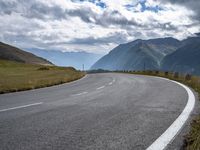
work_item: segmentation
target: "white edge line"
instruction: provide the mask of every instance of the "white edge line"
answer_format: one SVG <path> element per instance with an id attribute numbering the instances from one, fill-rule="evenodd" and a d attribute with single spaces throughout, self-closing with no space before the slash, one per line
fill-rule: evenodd
<path id="1" fill-rule="evenodd" d="M 10 94 L 8 95 L 13 94 L 24 92 L 34 91 L 44 89 L 50 88 L 57 87 L 70 84 L 73 84 L 82 80 L 86 78 L 87 76 L 88 78 L 88 74 L 85 75 L 85 76 L 79 79 L 72 81 L 61 84 L 49 86 L 50 87 L 37 88 L 29 90 L 20 91 L 8 93 L 3 94 L 6 95 Z"/>
<path id="2" fill-rule="evenodd" d="M 188 119 L 190 115 L 194 108 L 195 104 L 195 97 L 192 91 L 186 86 L 178 82 L 164 78 L 158 77 L 161 79 L 163 79 L 168 80 L 177 84 L 184 88 L 187 91 L 188 95 L 188 101 L 184 109 L 177 119 L 175 120 L 167 130 L 146 149 L 147 150 L 164 150 L 168 145 L 169 144 L 173 141 L 175 137 L 181 130 L 184 125 Z"/>
<path id="3" fill-rule="evenodd" d="M 97 90 L 99 90 L 105 88 L 105 86 L 100 86 L 102 87 L 98 87 Z"/>
<path id="4" fill-rule="evenodd" d="M 80 93 L 72 95 L 73 96 L 78 96 L 83 95 L 89 93 L 87 92 L 84 92 Z"/>
<path id="5" fill-rule="evenodd" d="M 110 82 L 109 85 L 112 85 L 113 83 L 114 82 Z"/>
<path id="6" fill-rule="evenodd" d="M 40 105 L 44 103 L 42 102 L 38 102 L 40 103 L 35 103 L 21 106 L 14 107 L 0 110 L 0 112 L 5 112 L 6 111 L 13 110 L 17 109 L 24 108 L 32 106 Z"/>
<path id="7" fill-rule="evenodd" d="M 72 84 L 80 81 L 86 78 L 87 76 L 88 78 L 88 74 L 85 75 L 85 76 L 81 78 L 70 82 L 64 83 L 65 84 Z M 61 83 L 60 85 L 62 85 Z M 58 84 L 58 86 L 59 86 L 59 85 Z"/>

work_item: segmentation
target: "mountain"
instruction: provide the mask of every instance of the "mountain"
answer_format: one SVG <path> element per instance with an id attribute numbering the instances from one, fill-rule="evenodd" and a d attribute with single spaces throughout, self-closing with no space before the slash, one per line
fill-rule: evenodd
<path id="1" fill-rule="evenodd" d="M 26 52 L 20 49 L 10 45 L 0 42 L 0 59 L 15 61 L 24 63 L 33 64 L 49 65 L 53 65 L 52 63 L 42 58 L 28 52 Z"/>
<path id="2" fill-rule="evenodd" d="M 72 66 L 77 69 L 82 70 L 82 66 L 84 63 L 84 67 L 86 70 L 90 68 L 96 61 L 102 57 L 102 55 L 98 54 L 83 52 L 65 52 L 52 50 L 34 49 L 26 49 L 26 51 L 30 52 L 36 55 L 44 58 L 49 60 L 55 64 L 55 65 L 62 66 Z"/>
<path id="3" fill-rule="evenodd" d="M 182 73 L 187 73 L 191 74 L 200 75 L 200 36 L 196 37 L 191 37 L 187 39 L 182 41 L 182 44 L 183 46 L 176 50 L 174 53 L 170 54 L 163 59 L 162 64 L 162 70 L 169 71 L 174 71 Z"/>
<path id="4" fill-rule="evenodd" d="M 123 44 L 120 45 L 115 48 L 108 54 L 103 57 L 92 66 L 91 69 L 96 69 L 115 70 L 142 70 L 146 69 L 151 70 L 156 70 L 160 68 L 160 64 L 163 58 L 167 55 L 174 52 L 179 46 L 180 46 L 181 42 L 173 38 L 169 37 L 170 38 L 160 38 L 156 39 L 144 40 L 139 39 L 129 43 Z"/>

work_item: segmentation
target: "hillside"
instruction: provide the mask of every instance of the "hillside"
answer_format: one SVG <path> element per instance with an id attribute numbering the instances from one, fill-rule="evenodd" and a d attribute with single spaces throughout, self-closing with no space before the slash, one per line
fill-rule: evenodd
<path id="1" fill-rule="evenodd" d="M 77 69 L 82 70 L 83 63 L 86 70 L 90 68 L 96 61 L 102 57 L 102 55 L 98 54 L 91 53 L 85 52 L 65 52 L 52 50 L 34 49 L 26 49 L 26 51 L 30 52 L 36 55 L 44 58 L 49 60 L 53 63 L 58 66 L 72 66 Z"/>
<path id="2" fill-rule="evenodd" d="M 142 70 L 146 69 L 151 70 L 156 70 L 160 68 L 160 64 L 163 58 L 167 55 L 173 52 L 180 46 L 181 42 L 175 39 L 171 38 L 157 38 L 159 39 L 141 40 L 136 40 L 132 42 L 120 45 L 115 48 L 108 54 L 103 57 L 92 66 L 91 69 L 95 69 L 116 70 Z"/>
<path id="3" fill-rule="evenodd" d="M 20 49 L 4 43 L 0 42 L 0 59 L 6 60 L 15 61 L 23 63 L 32 64 L 51 65 L 53 65 L 52 63 L 42 58 L 28 52 L 26 52 Z"/>
<path id="4" fill-rule="evenodd" d="M 71 67 L 67 67 L 47 66 L 40 65 L 21 63 L 13 61 L 1 60 L 0 61 L 0 94 L 3 93 L 13 92 L 25 90 L 33 89 L 50 86 L 64 83 L 76 80 L 86 75 L 82 72 L 78 71 Z"/>
<path id="5" fill-rule="evenodd" d="M 198 75 L 200 75 L 200 37 L 191 37 L 193 38 L 189 38 L 181 42 L 183 46 L 178 49 L 173 53 L 165 57 L 162 62 L 162 70 L 173 71 L 184 73 L 188 73 Z"/>

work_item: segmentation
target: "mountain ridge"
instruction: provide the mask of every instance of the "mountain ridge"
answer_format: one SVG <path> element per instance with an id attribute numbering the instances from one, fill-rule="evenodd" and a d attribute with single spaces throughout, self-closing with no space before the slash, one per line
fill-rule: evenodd
<path id="1" fill-rule="evenodd" d="M 174 53 L 170 54 L 163 59 L 162 63 L 162 67 L 161 69 L 165 71 L 176 71 L 176 72 L 192 74 L 196 75 L 200 75 L 200 37 L 191 37 L 187 39 L 182 41 L 183 42 L 182 44 L 183 46 L 177 49 Z"/>
<path id="2" fill-rule="evenodd" d="M 85 52 L 65 52 L 53 50 L 38 49 L 34 48 L 29 48 L 31 49 L 26 49 L 26 51 L 30 52 L 38 56 L 40 56 L 51 61 L 52 62 L 56 65 L 59 66 L 72 66 L 77 69 L 82 70 L 83 65 L 82 67 L 83 63 L 84 65 L 85 70 L 89 69 L 96 61 L 102 57 L 102 55 L 101 54 L 97 54 Z"/>
<path id="3" fill-rule="evenodd" d="M 51 62 L 41 57 L 39 57 L 29 52 L 27 52 L 18 48 L 2 42 L 0 42 L 0 59 L 14 61 L 18 62 L 31 64 L 46 65 L 54 65 Z"/>
<path id="4" fill-rule="evenodd" d="M 94 64 L 91 68 L 91 69 L 95 69 L 116 70 L 142 70 L 144 67 L 146 61 L 146 69 L 158 69 L 160 65 L 160 63 L 163 57 L 170 53 L 174 52 L 180 44 L 180 43 L 181 42 L 176 39 L 170 37 L 168 38 L 159 38 L 155 39 L 143 40 L 139 39 L 128 43 L 122 44 L 116 47 Z"/>
<path id="5" fill-rule="evenodd" d="M 200 34 L 196 34 L 196 36 L 192 37 L 188 37 L 187 39 L 180 41 L 171 37 L 154 39 L 144 40 L 139 39 L 128 43 L 122 44 L 116 47 L 112 50 L 106 55 L 96 62 L 90 69 L 96 69 L 113 70 L 111 71 L 118 70 L 133 70 L 137 71 L 148 70 L 155 70 L 170 71 L 200 75 L 200 66 L 199 68 L 200 61 L 199 56 L 200 58 Z"/>

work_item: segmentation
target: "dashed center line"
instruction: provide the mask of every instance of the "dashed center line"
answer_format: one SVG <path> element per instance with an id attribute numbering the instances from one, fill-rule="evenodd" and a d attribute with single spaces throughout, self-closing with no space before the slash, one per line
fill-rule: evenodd
<path id="1" fill-rule="evenodd" d="M 83 95 L 89 93 L 87 92 L 83 92 L 81 93 L 75 94 L 72 96 L 78 96 Z"/>
<path id="2" fill-rule="evenodd" d="M 109 85 L 112 85 L 113 83 L 114 82 L 110 82 Z"/>
<path id="3" fill-rule="evenodd" d="M 22 108 L 26 108 L 27 107 L 39 105 L 43 104 L 43 102 L 38 102 L 40 103 L 36 103 L 25 105 L 15 107 L 9 108 L 8 108 L 0 110 L 0 112 L 6 112 L 4 111 L 14 110 Z"/>
<path id="4" fill-rule="evenodd" d="M 102 87 L 98 87 L 97 90 L 99 90 L 105 88 L 105 86 L 100 86 Z"/>

